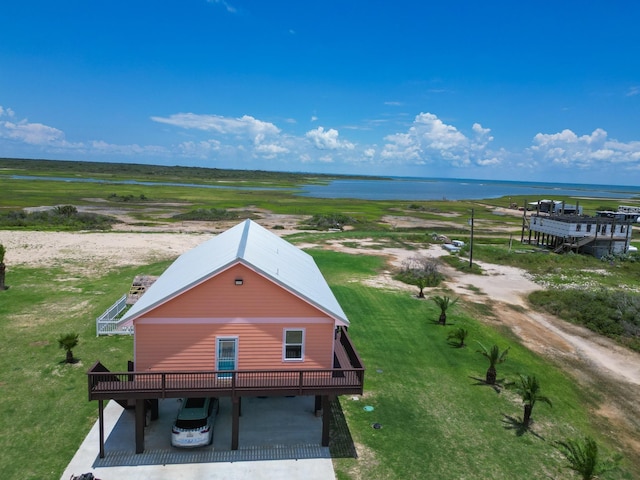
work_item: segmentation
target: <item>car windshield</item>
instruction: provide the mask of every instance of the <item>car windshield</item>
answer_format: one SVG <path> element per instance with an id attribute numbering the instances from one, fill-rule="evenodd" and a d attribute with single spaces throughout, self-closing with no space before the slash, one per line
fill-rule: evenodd
<path id="1" fill-rule="evenodd" d="M 209 413 L 208 408 L 208 399 L 202 398 L 186 398 L 174 426 L 183 429 L 196 429 L 201 428 L 207 425 L 208 417 Z"/>
<path id="2" fill-rule="evenodd" d="M 175 425 L 177 428 L 184 429 L 196 429 L 204 427 L 207 423 L 207 418 L 201 418 L 203 419 L 176 420 Z"/>
<path id="3" fill-rule="evenodd" d="M 194 409 L 203 408 L 205 404 L 206 399 L 204 398 L 187 398 L 185 402 L 184 409 Z"/>

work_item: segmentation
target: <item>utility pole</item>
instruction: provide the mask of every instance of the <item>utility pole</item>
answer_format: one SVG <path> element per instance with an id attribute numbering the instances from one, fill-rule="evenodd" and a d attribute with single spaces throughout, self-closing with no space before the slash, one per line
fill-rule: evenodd
<path id="1" fill-rule="evenodd" d="M 473 259 L 473 248 L 474 226 L 474 210 L 472 207 L 471 211 L 470 228 L 471 226 L 470 245 L 469 264 L 469 268 L 472 269 Z"/>

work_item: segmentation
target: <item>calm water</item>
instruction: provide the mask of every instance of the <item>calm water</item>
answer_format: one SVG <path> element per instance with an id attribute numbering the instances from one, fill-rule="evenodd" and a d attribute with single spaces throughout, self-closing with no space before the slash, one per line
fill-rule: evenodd
<path id="1" fill-rule="evenodd" d="M 304 185 L 301 195 L 319 198 L 348 198 L 378 200 L 456 200 L 483 199 L 525 195 L 535 199 L 544 198 L 557 199 L 561 197 L 589 197 L 627 199 L 640 197 L 640 187 L 628 186 L 572 184 L 478 180 L 415 178 L 393 178 L 386 180 L 335 180 L 327 185 Z"/>
<path id="2" fill-rule="evenodd" d="M 548 183 L 481 180 L 397 177 L 379 180 L 336 180 L 324 185 L 303 185 L 297 195 L 318 198 L 349 198 L 371 200 L 459 200 L 482 199 L 516 196 L 531 196 L 532 200 L 544 198 L 557 199 L 564 197 L 590 197 L 620 199 L 640 199 L 640 187 L 630 186 Z M 154 182 L 141 182 L 133 180 L 107 181 L 89 178 L 43 177 L 14 175 L 9 177 L 15 180 L 34 180 L 120 184 L 171 186 L 247 190 L 292 190 L 290 189 L 244 187 Z"/>

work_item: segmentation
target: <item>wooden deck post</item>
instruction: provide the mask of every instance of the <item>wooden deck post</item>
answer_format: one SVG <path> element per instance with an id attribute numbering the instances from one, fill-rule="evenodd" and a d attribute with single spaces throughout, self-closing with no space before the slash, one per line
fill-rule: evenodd
<path id="1" fill-rule="evenodd" d="M 323 411 L 322 418 L 322 437 L 321 446 L 325 447 L 329 446 L 330 432 L 330 419 L 331 415 L 330 410 L 330 397 L 327 395 L 322 395 L 322 407 Z"/>
<path id="2" fill-rule="evenodd" d="M 232 396 L 232 433 L 231 450 L 237 450 L 239 445 L 239 419 L 241 406 L 240 403 L 240 397 Z"/>
<path id="3" fill-rule="evenodd" d="M 139 454 L 144 452 L 144 442 L 145 412 L 145 399 L 136 399 L 135 406 L 135 437 L 136 449 L 135 453 Z"/>
<path id="4" fill-rule="evenodd" d="M 151 420 L 157 420 L 159 417 L 159 399 L 156 398 L 151 400 Z"/>
<path id="5" fill-rule="evenodd" d="M 104 400 L 100 399 L 98 402 L 99 410 L 99 458 L 105 458 L 104 437 Z"/>

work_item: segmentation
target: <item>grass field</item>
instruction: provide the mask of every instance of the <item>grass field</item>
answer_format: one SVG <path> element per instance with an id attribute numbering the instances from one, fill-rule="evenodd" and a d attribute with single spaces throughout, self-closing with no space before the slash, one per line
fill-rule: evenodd
<path id="1" fill-rule="evenodd" d="M 600 435 L 588 412 L 598 400 L 590 392 L 579 389 L 569 377 L 520 346 L 511 335 L 492 330 L 455 309 L 448 315 L 451 325 L 444 327 L 434 324 L 438 314 L 435 304 L 401 293 L 370 288 L 352 280 L 374 274 L 382 266 L 379 257 L 349 255 L 318 250 L 312 252 L 352 322 L 351 334 L 368 368 L 365 397 L 357 401 L 345 396 L 340 399 L 359 453 L 359 459 L 336 459 L 339 478 L 424 478 L 425 472 L 432 478 L 570 478 L 560 469 L 561 461 L 551 442 L 580 434 L 592 434 L 611 450 L 612 440 Z M 3 293 L 0 312 L 4 348 L 0 368 L 3 373 L 0 426 L 0 462 L 3 466 L 3 479 L 58 478 L 96 417 L 96 406 L 86 400 L 86 368 L 97 359 L 117 368 L 133 356 L 131 337 L 95 337 L 94 318 L 117 298 L 140 268 L 128 268 L 93 278 L 69 277 L 63 268 L 55 270 L 12 269 L 11 289 Z M 553 408 L 537 405 L 531 432 L 518 435 L 518 422 L 522 414 L 519 398 L 510 390 L 495 391 L 480 382 L 488 365 L 476 351 L 475 341 L 512 347 L 507 362 L 498 367 L 499 379 L 514 380 L 519 372 L 538 375 L 545 394 L 553 400 Z M 80 332 L 80 343 L 74 352 L 80 364 L 63 365 L 64 353 L 56 344 L 58 335 L 70 331 Z M 467 348 L 455 349 L 447 341 L 447 332 L 461 325 L 470 331 Z M 163 263 L 143 268 L 146 273 L 159 273 L 167 264 Z M 609 478 L 634 478 L 628 467 Z M 379 431 L 370 427 L 375 421 L 383 425 Z M 374 412 L 364 412 L 364 405 L 374 406 Z"/>
<path id="2" fill-rule="evenodd" d="M 607 454 L 620 450 L 615 431 L 604 428 L 602 420 L 593 415 L 601 399 L 597 389 L 584 389 L 556 366 L 525 349 L 508 330 L 481 322 L 474 316 L 480 306 L 457 305 L 449 314 L 450 326 L 438 326 L 436 304 L 400 292 L 369 287 L 355 280 L 376 274 L 384 265 L 379 257 L 313 250 L 313 254 L 351 321 L 351 335 L 367 367 L 365 395 L 358 400 L 342 396 L 341 403 L 360 457 L 356 459 L 340 458 L 334 461 L 339 479 L 440 478 L 444 479 L 573 478 L 562 466 L 562 459 L 553 446 L 553 441 L 588 434 L 597 439 Z M 126 267 L 118 270 L 86 269 L 86 274 L 64 264 L 48 269 L 9 265 L 8 290 L 0 293 L 0 340 L 4 346 L 0 362 L 0 462 L 3 479 L 58 479 L 97 416 L 97 406 L 87 401 L 86 370 L 96 359 L 117 370 L 133 357 L 131 337 L 95 337 L 95 318 L 125 292 L 136 273 L 159 274 L 169 264 L 165 262 L 143 267 Z M 503 199 L 480 202 L 420 202 L 420 208 L 405 202 L 322 200 L 291 196 L 296 179 L 262 179 L 292 188 L 285 192 L 246 191 L 175 187 L 155 187 L 31 181 L 12 182 L 0 178 L 3 195 L 0 211 L 39 205 L 110 205 L 110 194 L 144 196 L 149 200 L 125 206 L 140 223 L 154 224 L 163 212 L 186 212 L 193 208 L 267 209 L 282 214 L 309 215 L 334 212 L 350 213 L 362 221 L 345 241 L 354 242 L 367 238 L 391 246 L 413 248 L 416 242 L 428 243 L 432 230 L 467 239 L 469 210 L 475 208 L 477 230 L 475 258 L 519 266 L 558 284 L 575 282 L 589 271 L 605 285 L 638 284 L 639 264 L 604 264 L 588 257 L 509 253 L 508 234 L 519 239 L 520 217 L 493 214 L 495 207 L 505 203 Z M 532 430 L 520 435 L 521 402 L 514 392 L 503 388 L 498 392 L 480 382 L 486 370 L 486 360 L 477 353 L 477 342 L 511 348 L 507 362 L 498 366 L 498 376 L 506 382 L 515 380 L 519 373 L 536 375 L 554 406 L 536 405 Z M 81 361 L 73 365 L 63 365 L 64 351 L 57 347 L 58 336 L 77 331 L 81 339 L 73 354 Z M 381 218 L 391 215 L 434 221 L 437 226 L 430 228 L 399 228 Z M 620 470 L 606 477 L 614 479 L 640 478 L 640 459 L 626 456 Z M 466 349 L 452 348 L 446 334 L 461 326 L 469 330 Z M 290 237 L 295 242 L 338 240 L 345 235 L 308 232 Z M 581 202 L 586 208 L 600 208 L 603 200 Z M 366 404 L 375 408 L 372 412 L 363 411 Z M 381 423 L 382 429 L 372 429 L 372 423 Z"/>

